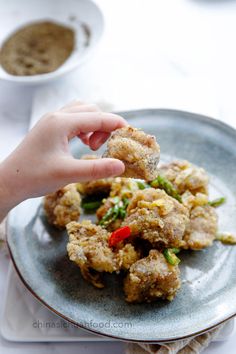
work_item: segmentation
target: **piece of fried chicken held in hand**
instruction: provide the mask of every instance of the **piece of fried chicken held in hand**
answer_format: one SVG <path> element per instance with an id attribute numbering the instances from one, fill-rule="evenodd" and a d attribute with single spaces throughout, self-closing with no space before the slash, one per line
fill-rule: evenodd
<path id="1" fill-rule="evenodd" d="M 154 136 L 145 133 L 141 130 L 134 128 L 130 126 L 126 126 L 113 132 L 107 143 L 107 149 L 102 157 L 110 157 L 118 159 L 122 161 L 125 165 L 125 171 L 122 176 L 142 179 L 149 181 L 153 180 L 156 176 L 158 174 L 157 167 L 160 157 L 160 148 Z"/>

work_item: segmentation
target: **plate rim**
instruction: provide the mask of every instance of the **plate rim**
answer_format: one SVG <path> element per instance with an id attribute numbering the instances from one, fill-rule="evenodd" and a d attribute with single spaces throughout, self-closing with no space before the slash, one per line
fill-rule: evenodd
<path id="1" fill-rule="evenodd" d="M 236 307 L 234 312 L 230 315 L 222 316 L 222 320 L 218 320 L 210 326 L 206 327 L 201 330 L 193 332 L 189 334 L 182 336 L 178 336 L 171 338 L 165 338 L 146 340 L 148 339 L 138 339 L 128 338 L 121 336 L 116 336 L 112 334 L 105 334 L 101 332 L 87 327 L 82 324 L 75 321 L 60 312 L 55 309 L 44 300 L 33 290 L 24 277 L 21 273 L 17 265 L 12 252 L 10 244 L 10 229 L 9 220 L 12 213 L 10 212 L 6 220 L 6 242 L 10 257 L 14 267 L 19 277 L 26 288 L 31 292 L 33 296 L 54 313 L 65 320 L 82 329 L 93 333 L 100 336 L 107 337 L 115 339 L 126 342 L 156 343 L 155 344 L 161 343 L 174 342 L 180 340 L 189 338 L 203 334 L 215 328 L 236 316 Z M 200 114 L 182 110 L 163 108 L 147 108 L 143 109 L 121 111 L 117 111 L 114 113 L 122 115 L 122 114 L 131 115 L 131 117 L 126 118 L 131 121 L 134 114 L 134 119 L 136 114 L 151 112 L 166 113 L 189 115 L 191 115 L 187 118 L 195 121 L 196 119 L 214 126 L 218 128 L 223 128 L 228 134 L 236 136 L 236 129 L 232 126 L 217 119 L 212 117 Z"/>
<path id="2" fill-rule="evenodd" d="M 87 331 L 91 332 L 99 336 L 103 337 L 107 337 L 118 340 L 126 342 L 131 342 L 135 343 L 139 342 L 144 343 L 156 343 L 154 344 L 163 343 L 169 343 L 197 336 L 205 333 L 213 329 L 214 329 L 236 316 L 236 312 L 228 317 L 217 323 L 200 331 L 193 332 L 192 334 L 184 336 L 172 338 L 172 339 L 165 338 L 156 340 L 157 339 L 149 340 L 141 339 L 137 341 L 137 339 L 129 339 L 119 336 L 115 336 L 111 334 L 105 334 L 100 332 L 93 329 L 88 328 L 84 325 L 80 324 L 64 315 L 52 307 L 37 294 L 30 286 L 24 278 L 21 273 L 16 264 L 15 260 L 11 251 L 10 246 L 8 240 L 6 241 L 11 260 L 16 271 L 20 279 L 24 285 L 31 293 L 34 297 L 44 305 L 51 311 L 60 317 L 69 322 L 75 326 Z M 8 219 L 7 221 L 7 228 L 8 226 Z"/>

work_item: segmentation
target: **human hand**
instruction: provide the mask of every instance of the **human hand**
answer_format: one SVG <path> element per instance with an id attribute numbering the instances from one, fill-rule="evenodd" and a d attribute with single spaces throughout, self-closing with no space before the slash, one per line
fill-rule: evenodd
<path id="1" fill-rule="evenodd" d="M 28 134 L 22 142 L 4 162 L 0 166 L 0 189 L 1 203 L 4 202 L 8 210 L 25 199 L 44 195 L 55 191 L 68 183 L 91 180 L 119 175 L 123 173 L 125 168 L 123 163 L 119 160 L 107 158 L 92 160 L 82 160 L 76 159 L 70 154 L 69 147 L 69 140 L 77 136 L 87 145 L 93 150 L 97 150 L 108 138 L 111 132 L 126 125 L 126 121 L 120 116 L 110 113 L 101 112 L 96 105 L 88 105 L 75 101 L 68 105 L 53 113 L 46 114 L 35 126 Z"/>

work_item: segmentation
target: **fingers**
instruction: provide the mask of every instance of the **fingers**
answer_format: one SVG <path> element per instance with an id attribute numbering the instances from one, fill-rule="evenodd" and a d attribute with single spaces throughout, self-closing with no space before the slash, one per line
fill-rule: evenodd
<path id="1" fill-rule="evenodd" d="M 82 133 L 96 132 L 97 131 L 110 133 L 115 130 L 123 127 L 127 125 L 127 123 L 121 116 L 114 114 L 110 113 L 98 112 L 82 112 L 80 113 L 62 113 L 61 118 L 63 121 L 63 128 L 67 133 L 69 139 L 70 139 L 79 134 Z"/>
<path id="2" fill-rule="evenodd" d="M 86 145 L 89 145 L 89 141 L 91 134 L 92 133 L 80 133 L 79 135 L 78 133 L 78 138 L 80 138 L 82 142 Z"/>
<path id="3" fill-rule="evenodd" d="M 72 113 L 89 112 L 99 112 L 101 111 L 99 107 L 97 105 L 93 104 L 80 104 L 76 103 L 67 107 L 67 106 L 62 108 L 60 111 L 63 112 L 68 113 Z"/>
<path id="4" fill-rule="evenodd" d="M 90 112 L 97 112 L 101 111 L 99 107 L 95 104 L 87 104 L 77 100 L 74 100 L 65 106 L 60 109 L 60 112 L 71 113 Z M 79 133 L 78 136 L 85 145 L 89 145 L 89 138 L 91 134 L 87 133 Z M 99 148 L 98 142 L 96 146 L 98 146 Z"/>
<path id="5" fill-rule="evenodd" d="M 121 116 L 114 114 L 101 112 L 98 106 L 91 104 L 85 104 L 79 101 L 73 101 L 58 111 L 47 115 L 45 119 L 48 119 L 48 131 L 50 128 L 54 131 L 56 125 L 58 133 L 60 131 L 59 137 L 63 136 L 69 140 L 76 136 L 78 136 L 85 145 L 89 145 L 92 150 L 97 150 L 109 137 L 111 132 L 128 124 Z"/>
<path id="6" fill-rule="evenodd" d="M 91 149 L 95 151 L 99 149 L 101 145 L 103 145 L 107 140 L 110 136 L 110 133 L 104 132 L 95 132 L 93 133 L 79 133 L 78 136 L 82 142 L 86 145 L 88 145 Z"/>
<path id="7" fill-rule="evenodd" d="M 94 132 L 94 133 L 90 135 L 88 144 L 93 151 L 94 149 L 94 151 L 100 148 L 100 146 L 104 144 L 110 136 L 110 133 L 104 132 Z"/>
<path id="8" fill-rule="evenodd" d="M 81 182 L 94 180 L 104 178 L 112 177 L 120 175 L 125 171 L 125 167 L 122 161 L 114 159 L 106 158 L 97 159 L 91 160 L 77 160 L 73 158 L 69 159 L 67 158 L 63 164 L 63 175 L 71 182 L 77 182 L 75 181 Z"/>
<path id="9" fill-rule="evenodd" d="M 77 99 L 70 101 L 70 102 L 59 109 L 59 111 L 66 111 L 67 109 L 76 105 L 78 106 L 85 105 L 85 103 L 79 100 L 75 100 Z"/>

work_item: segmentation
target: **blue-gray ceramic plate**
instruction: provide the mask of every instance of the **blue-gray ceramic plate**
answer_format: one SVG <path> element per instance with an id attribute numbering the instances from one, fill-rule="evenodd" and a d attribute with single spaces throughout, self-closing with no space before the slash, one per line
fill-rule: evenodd
<path id="1" fill-rule="evenodd" d="M 15 208 L 10 214 L 8 221 L 8 243 L 13 261 L 18 272 L 24 283 L 36 297 L 50 309 L 62 317 L 75 324 L 99 334 L 129 341 L 139 341 L 158 342 L 175 340 L 206 331 L 236 314 L 236 246 L 226 246 L 216 241 L 212 247 L 198 252 L 186 252 L 180 255 L 182 259 L 181 266 L 182 286 L 173 302 L 159 301 L 149 304 L 129 304 L 124 301 L 121 282 L 118 276 L 112 275 L 106 276 L 106 289 L 96 289 L 82 279 L 79 268 L 69 261 L 66 252 L 67 235 L 48 226 L 43 213 L 40 198 L 26 201 Z M 236 233 L 236 130 L 218 121 L 202 116 L 181 111 L 152 109 L 120 113 L 134 126 L 142 128 L 147 132 L 156 135 L 161 147 L 162 159 L 167 161 L 174 158 L 187 159 L 205 168 L 211 176 L 210 193 L 211 197 L 226 196 L 228 203 L 217 209 L 219 216 L 219 229 Z M 87 152 L 86 147 L 76 140 L 71 146 L 76 157 Z"/>

